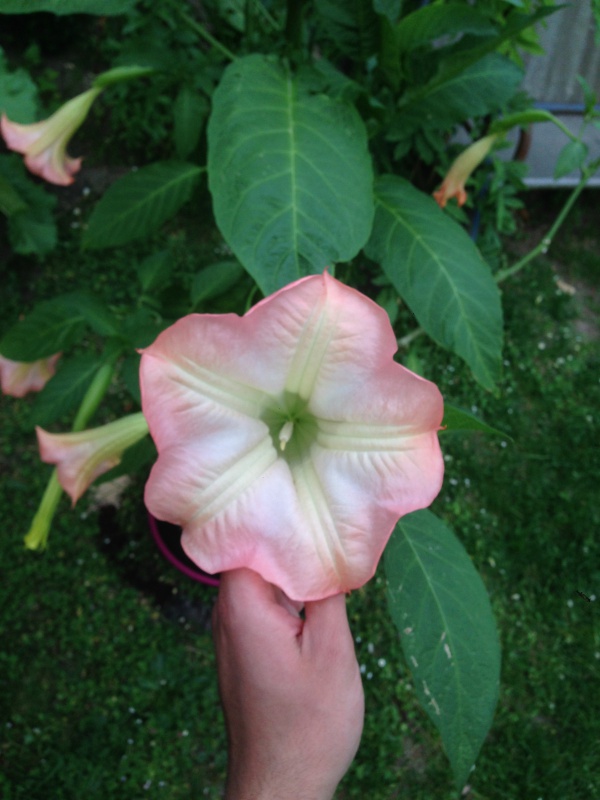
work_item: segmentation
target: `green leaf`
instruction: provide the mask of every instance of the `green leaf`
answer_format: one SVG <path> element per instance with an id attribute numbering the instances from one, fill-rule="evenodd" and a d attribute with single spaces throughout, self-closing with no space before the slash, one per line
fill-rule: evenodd
<path id="1" fill-rule="evenodd" d="M 514 95 L 523 77 L 522 69 L 508 59 L 495 53 L 482 58 L 474 64 L 452 76 L 450 70 L 447 78 L 434 80 L 428 85 L 419 89 L 417 95 L 400 108 L 392 124 L 388 135 L 391 140 L 400 139 L 423 127 L 431 127 L 437 129 L 446 129 L 466 120 L 497 112 L 503 108 Z"/>
<path id="2" fill-rule="evenodd" d="M 231 259 L 209 265 L 197 272 L 192 282 L 191 295 L 191 302 L 194 307 L 227 291 L 237 284 L 244 273 L 240 263 Z"/>
<path id="3" fill-rule="evenodd" d="M 576 78 L 581 87 L 584 95 L 585 107 L 585 112 L 586 116 L 591 116 L 594 112 L 598 99 L 595 92 L 583 75 L 577 75 Z"/>
<path id="4" fill-rule="evenodd" d="M 440 733 L 459 790 L 463 787 L 491 725 L 499 693 L 500 651 L 498 636 L 487 592 L 467 553 L 449 528 L 431 512 L 424 510 L 407 515 L 399 522 L 385 551 L 385 566 L 391 615 L 400 633 L 405 658 L 414 678 L 415 690 L 423 707 Z"/>
<path id="5" fill-rule="evenodd" d="M 38 304 L 24 319 L 9 329 L 0 342 L 0 353 L 8 359 L 21 362 L 32 362 L 65 350 L 79 339 L 84 325 L 84 318 L 82 314 L 65 306 L 61 297 Z"/>
<path id="6" fill-rule="evenodd" d="M 387 18 L 381 19 L 380 30 L 380 44 L 378 58 L 378 65 L 389 83 L 394 90 L 398 90 L 402 78 L 401 53 L 395 26 L 391 24 Z"/>
<path id="7" fill-rule="evenodd" d="M 443 36 L 451 38 L 459 35 L 470 34 L 479 36 L 496 34 L 497 30 L 487 15 L 473 7 L 457 3 L 450 3 L 446 5 L 430 5 L 421 7 L 404 17 L 397 25 L 396 31 L 400 48 L 404 51 L 409 51 L 431 42 Z"/>
<path id="8" fill-rule="evenodd" d="M 85 13 L 103 16 L 127 13 L 132 8 L 137 0 L 0 0 L 0 13 L 13 14 L 35 13 L 44 11 L 60 15 Z"/>
<path id="9" fill-rule="evenodd" d="M 113 336 L 117 334 L 117 327 L 115 323 L 115 319 L 113 315 L 103 302 L 90 293 L 83 291 L 78 291 L 63 296 L 59 299 L 66 313 L 73 316 L 80 315 L 91 328 L 97 333 L 103 336 Z"/>
<path id="10" fill-rule="evenodd" d="M 554 170 L 554 178 L 558 179 L 565 176 L 574 171 L 583 167 L 588 154 L 588 148 L 586 144 L 577 140 L 568 142 L 559 153 Z"/>
<path id="11" fill-rule="evenodd" d="M 428 52 L 426 61 L 420 63 L 420 71 L 429 72 L 426 68 L 433 59 L 437 69 L 432 78 L 414 89 L 408 96 L 389 130 L 388 137 L 392 140 L 403 140 L 425 126 L 443 130 L 475 117 L 495 113 L 503 108 L 516 92 L 523 73 L 517 65 L 498 52 L 505 42 L 515 41 L 521 33 L 557 10 L 560 6 L 546 6 L 529 15 L 514 10 L 509 13 L 497 35 L 487 36 L 464 36 L 459 43 Z"/>
<path id="12" fill-rule="evenodd" d="M 0 175 L 0 212 L 6 216 L 9 217 L 19 212 L 26 210 L 27 205 L 22 196 L 16 191 L 14 187 L 7 179 Z"/>
<path id="13" fill-rule="evenodd" d="M 83 240 L 83 248 L 102 248 L 122 245 L 137 239 L 152 235 L 167 220 L 172 217 L 189 198 L 203 169 L 194 165 L 176 162 L 159 162 L 142 168 L 125 176 L 112 185 L 98 203 L 91 216 Z"/>
<path id="14" fill-rule="evenodd" d="M 458 45 L 440 49 L 440 62 L 441 72 L 439 78 L 442 82 L 455 76 L 487 55 L 500 52 L 504 44 L 509 42 L 514 44 L 518 40 L 522 33 L 564 6 L 543 6 L 531 14 L 525 14 L 515 9 L 508 13 L 497 35 L 485 37 L 468 37 L 466 42 L 460 41 Z"/>
<path id="15" fill-rule="evenodd" d="M 97 356 L 86 354 L 66 360 L 61 359 L 56 373 L 40 393 L 36 395 L 31 411 L 31 424 L 46 427 L 59 418 L 79 407 L 91 382 L 99 367 Z"/>
<path id="16" fill-rule="evenodd" d="M 312 95 L 305 91 L 302 84 L 274 60 L 259 54 L 239 59 L 228 67 L 213 97 L 213 109 L 208 128 L 209 158 L 209 181 L 217 224 L 233 252 L 266 295 L 309 273 L 321 272 L 328 264 L 353 258 L 368 239 L 373 215 L 372 170 L 364 124 L 353 107 L 321 95 Z"/>
<path id="17" fill-rule="evenodd" d="M 102 302 L 87 292 L 73 292 L 38 304 L 26 317 L 11 328 L 0 342 L 0 353 L 11 360 L 26 362 L 31 362 L 64 350 L 80 338 L 83 327 L 87 324 L 100 335 L 109 336 L 116 334 L 117 330 L 111 313 Z"/>
<path id="18" fill-rule="evenodd" d="M 397 21 L 403 4 L 403 0 L 373 0 L 373 5 L 375 12 L 386 17 L 393 26 Z"/>
<path id="19" fill-rule="evenodd" d="M 53 250 L 57 243 L 57 232 L 52 213 L 46 206 L 36 206 L 11 216 L 8 221 L 8 233 L 11 246 L 14 251 L 22 255 L 44 255 Z"/>
<path id="20" fill-rule="evenodd" d="M 37 88 L 26 70 L 18 69 L 12 72 L 7 72 L 4 62 L 0 58 L 0 112 L 5 113 L 10 120 L 22 124 L 29 124 L 35 120 L 38 109 L 38 95 Z"/>
<path id="21" fill-rule="evenodd" d="M 325 58 L 321 58 L 309 64 L 304 64 L 299 67 L 296 78 L 302 86 L 304 90 L 311 94 L 323 94 L 332 99 L 351 104 L 355 103 L 360 96 L 365 94 L 365 89 L 357 82 L 350 78 Z"/>
<path id="22" fill-rule="evenodd" d="M 205 97 L 184 85 L 180 90 L 175 100 L 174 107 L 174 138 L 176 154 L 179 159 L 186 159 L 193 151 L 197 147 L 203 127 L 209 112 L 209 103 Z"/>
<path id="23" fill-rule="evenodd" d="M 9 191 L 15 193 L 21 202 L 17 205 L 11 204 L 11 198 L 5 194 L 4 199 L 12 210 L 8 223 L 8 234 L 12 250 L 23 255 L 44 255 L 53 249 L 57 241 L 57 233 L 52 210 L 56 204 L 56 197 L 46 192 L 42 185 L 33 182 L 19 157 L 11 155 L 9 156 L 0 156 L 0 177 L 10 187 Z"/>
<path id="24" fill-rule="evenodd" d="M 420 324 L 433 339 L 465 360 L 477 380 L 487 389 L 493 389 L 500 373 L 502 338 L 502 315 L 499 291 L 489 269 L 472 241 L 460 226 L 440 210 L 435 201 L 404 180 L 394 176 L 382 176 L 376 183 L 376 211 L 372 234 L 366 249 L 367 255 L 379 263 Z"/>
<path id="25" fill-rule="evenodd" d="M 470 411 L 461 408 L 445 402 L 444 407 L 444 417 L 441 425 L 445 429 L 439 433 L 451 433 L 459 431 L 474 431 L 495 435 L 500 435 L 509 439 L 513 439 L 505 433 L 485 423 Z"/>
<path id="26" fill-rule="evenodd" d="M 121 368 L 121 377 L 124 384 L 130 394 L 139 406 L 141 404 L 141 395 L 139 379 L 139 371 L 141 356 L 139 353 L 134 353 L 124 359 Z"/>
<path id="27" fill-rule="evenodd" d="M 156 315 L 146 308 L 141 308 L 126 317 L 122 324 L 120 334 L 122 338 L 129 343 L 132 348 L 143 348 L 148 346 L 155 340 L 158 335 L 169 323 L 166 321 L 159 321 Z"/>
<path id="28" fill-rule="evenodd" d="M 379 21 L 374 9 L 372 0 L 315 0 L 315 8 L 320 19 L 324 34 L 331 40 L 335 48 L 355 61 L 364 62 L 378 51 L 378 27 Z"/>
<path id="29" fill-rule="evenodd" d="M 171 276 L 173 256 L 169 250 L 163 250 L 152 254 L 144 259 L 136 268 L 137 274 L 144 292 L 152 292 L 161 289 L 168 283 Z"/>

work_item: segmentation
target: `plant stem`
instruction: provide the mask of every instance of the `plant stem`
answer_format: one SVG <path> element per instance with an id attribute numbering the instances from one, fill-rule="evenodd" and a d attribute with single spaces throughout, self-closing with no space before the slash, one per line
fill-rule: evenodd
<path id="1" fill-rule="evenodd" d="M 509 268 L 499 271 L 495 277 L 496 282 L 499 283 L 519 272 L 528 264 L 533 260 L 540 255 L 545 255 L 551 245 L 556 234 L 564 222 L 567 216 L 591 177 L 597 169 L 598 164 L 595 162 L 583 171 L 580 181 L 571 193 L 553 224 L 547 234 L 531 251 Z"/>
<path id="2" fill-rule="evenodd" d="M 114 362 L 101 365 L 91 383 L 84 397 L 72 426 L 72 432 L 78 432 L 83 431 L 100 404 L 105 395 L 114 373 L 115 367 Z"/>
<path id="3" fill-rule="evenodd" d="M 304 0 L 287 0 L 287 6 L 285 32 L 286 38 L 293 50 L 300 50 L 302 43 L 302 24 Z"/>
<path id="4" fill-rule="evenodd" d="M 46 545 L 52 521 L 62 494 L 62 488 L 58 480 L 57 470 L 53 469 L 42 499 L 32 522 L 29 530 L 24 539 L 25 547 L 31 550 L 44 549 Z"/>
<path id="5" fill-rule="evenodd" d="M 248 0 L 247 7 L 253 4 L 258 11 L 269 24 L 273 30 L 280 30 L 280 26 L 277 21 L 263 5 L 259 0 Z M 248 14 L 249 11 L 248 7 L 246 13 Z"/>
<path id="6" fill-rule="evenodd" d="M 424 329 L 422 327 L 418 327 L 408 334 L 404 336 L 397 340 L 398 348 L 408 349 L 413 340 L 417 338 L 421 335 L 425 333 Z"/>
<path id="7" fill-rule="evenodd" d="M 178 1 L 171 3 L 172 7 L 179 15 L 182 20 L 193 30 L 213 47 L 218 50 L 230 61 L 235 61 L 237 57 L 224 45 L 216 39 L 199 23 L 191 17 L 184 11 L 180 7 Z"/>

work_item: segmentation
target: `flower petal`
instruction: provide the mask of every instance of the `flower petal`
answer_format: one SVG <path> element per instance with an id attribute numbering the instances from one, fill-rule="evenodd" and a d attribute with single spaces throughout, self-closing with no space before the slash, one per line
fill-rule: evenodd
<path id="1" fill-rule="evenodd" d="M 0 385 L 4 394 L 20 398 L 33 391 L 41 391 L 47 382 L 55 373 L 55 366 L 61 354 L 57 353 L 47 358 L 32 363 L 11 361 L 0 355 Z"/>
<path id="2" fill-rule="evenodd" d="M 36 175 L 53 184 L 64 186 L 72 184 L 74 180 L 73 176 L 81 169 L 82 158 L 78 158 L 74 159 L 67 156 L 64 150 L 60 151 L 55 147 L 51 147 L 35 155 L 26 155 L 25 160 L 26 167 L 31 173 Z"/>
<path id="3" fill-rule="evenodd" d="M 464 205 L 468 196 L 465 188 L 465 184 L 471 174 L 489 153 L 499 134 L 491 134 L 474 142 L 461 153 L 452 164 L 439 189 L 434 192 L 433 196 L 440 207 L 444 208 L 450 198 L 455 197 L 459 206 Z"/>
<path id="4" fill-rule="evenodd" d="M 8 119 L 7 115 L 3 114 L 0 120 L 0 131 L 8 148 L 14 152 L 25 153 L 40 138 L 44 131 L 46 125 L 45 121 L 27 125 L 16 123 Z"/>

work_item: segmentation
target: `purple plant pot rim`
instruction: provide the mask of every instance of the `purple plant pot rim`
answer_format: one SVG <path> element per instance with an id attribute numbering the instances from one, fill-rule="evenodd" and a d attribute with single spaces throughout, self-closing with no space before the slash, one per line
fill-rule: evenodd
<path id="1" fill-rule="evenodd" d="M 153 515 L 148 512 L 148 520 L 151 533 L 155 542 L 163 557 L 181 572 L 191 579 L 213 587 L 218 587 L 220 582 L 218 575 L 212 575 L 205 572 L 190 561 L 190 565 L 186 564 L 169 548 L 160 532 L 160 522 Z"/>

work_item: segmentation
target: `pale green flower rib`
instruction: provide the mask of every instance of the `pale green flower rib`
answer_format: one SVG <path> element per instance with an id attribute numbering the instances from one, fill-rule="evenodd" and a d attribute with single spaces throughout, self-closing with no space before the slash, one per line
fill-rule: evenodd
<path id="1" fill-rule="evenodd" d="M 407 450 L 407 444 L 415 434 L 414 427 L 406 426 L 367 424 L 340 422 L 318 418 L 317 423 L 318 428 L 317 443 L 322 447 L 329 450 L 357 451 L 366 452 L 381 452 L 390 451 L 397 452 Z"/>
<path id="2" fill-rule="evenodd" d="M 315 552 L 328 573 L 332 568 L 342 585 L 345 578 L 339 570 L 339 563 L 349 563 L 345 555 L 343 538 L 338 532 L 319 477 L 311 460 L 307 458 L 296 462 L 290 468 L 299 500 L 308 520 L 308 528 L 314 535 Z"/>
<path id="3" fill-rule="evenodd" d="M 269 436 L 265 436 L 254 448 L 237 458 L 233 464 L 222 472 L 197 498 L 198 512 L 191 518 L 196 525 L 203 525 L 220 514 L 235 501 L 276 462 L 278 455 Z"/>
<path id="4" fill-rule="evenodd" d="M 172 381 L 178 384 L 208 400 L 226 408 L 253 418 L 258 418 L 268 401 L 269 395 L 262 391 L 234 379 L 212 371 L 187 359 L 181 359 L 177 364 L 177 371 L 173 374 Z M 190 366 L 187 370 L 182 362 Z"/>
<path id="5" fill-rule="evenodd" d="M 317 381 L 323 360 L 325 356 L 335 329 L 335 321 L 326 311 L 326 299 L 323 299 L 307 320 L 299 336 L 296 349 L 286 382 L 286 388 L 290 393 L 295 393 L 305 400 L 311 396 Z"/>

